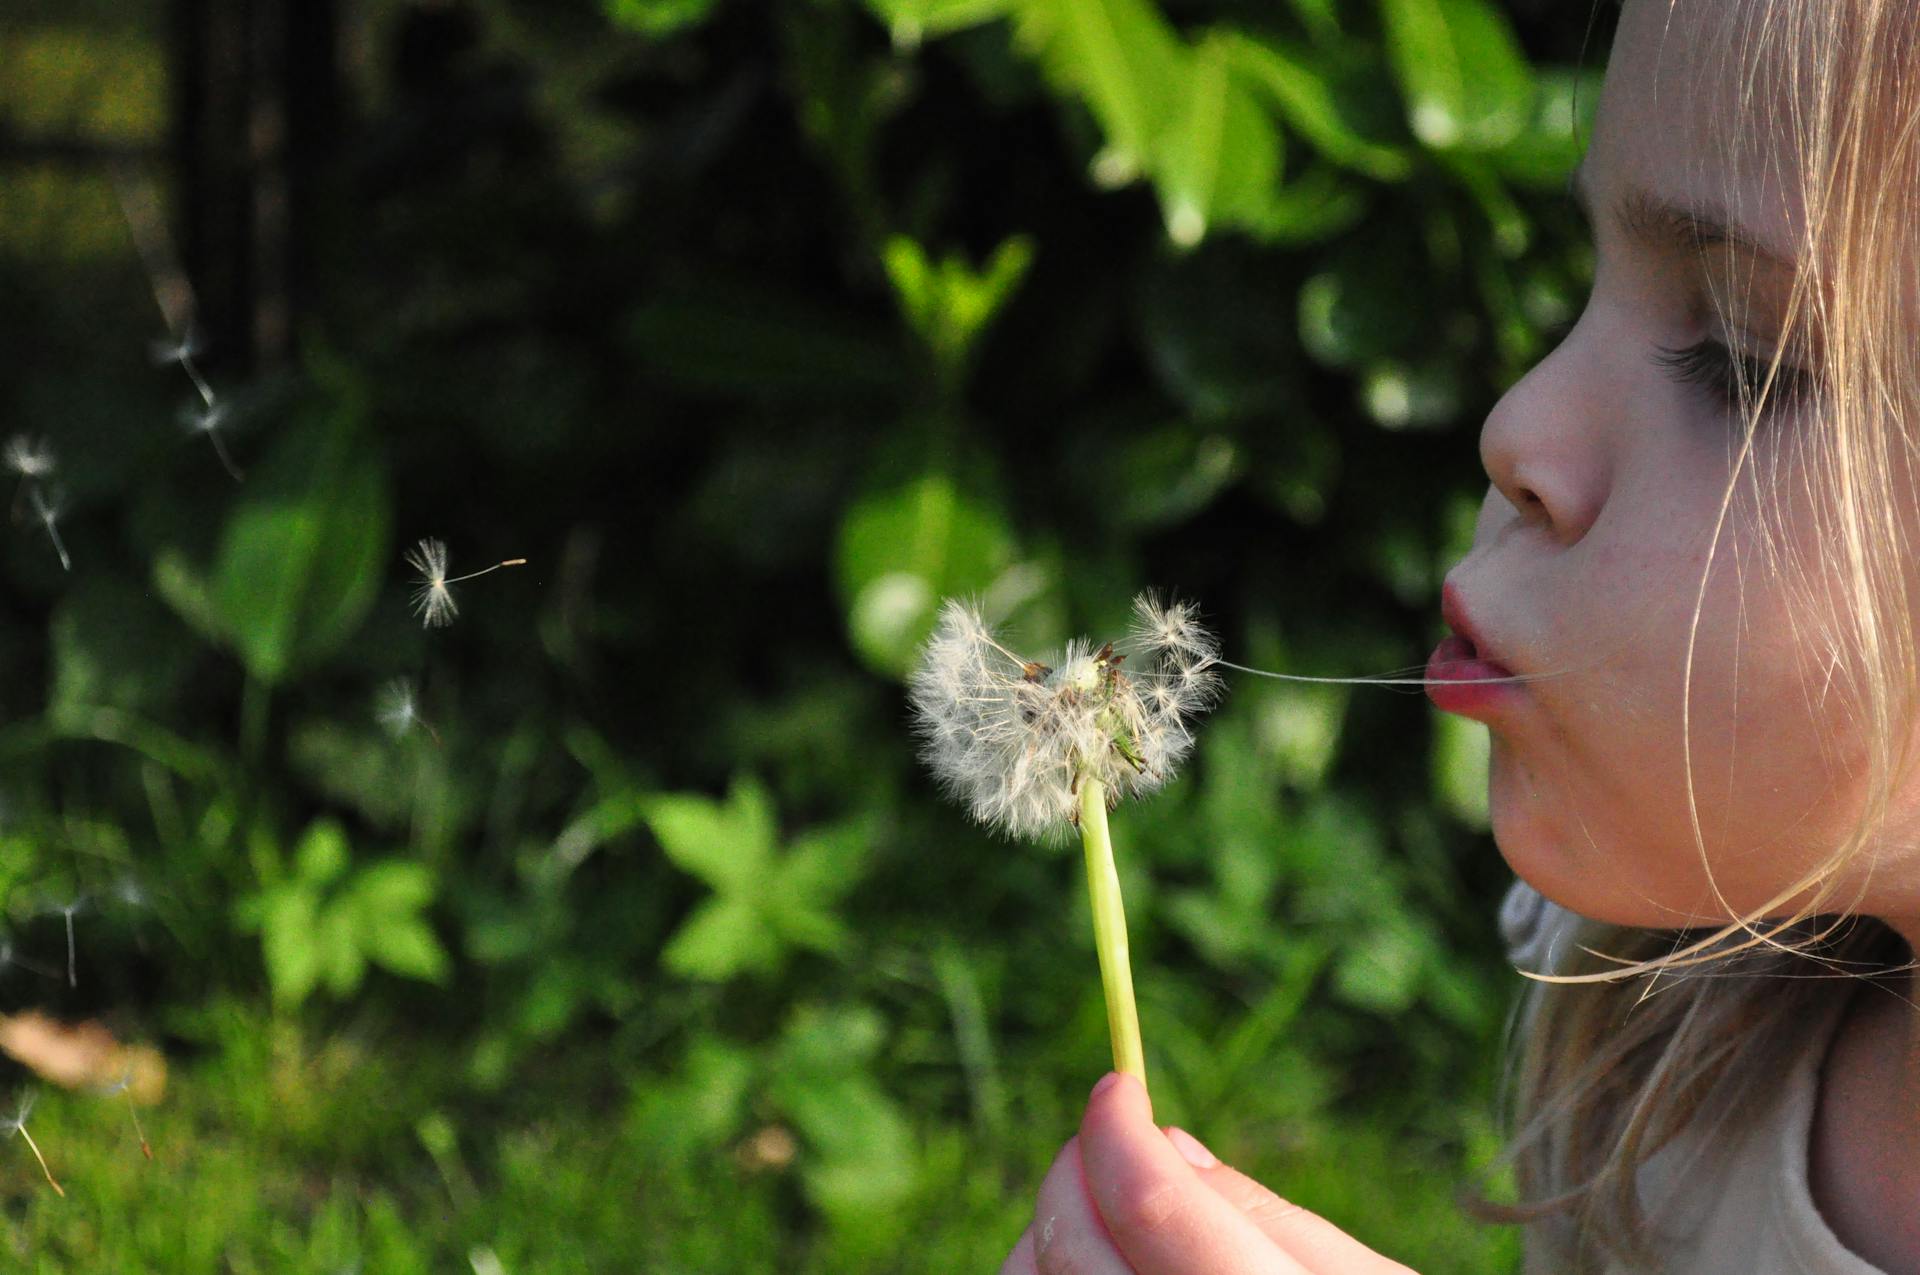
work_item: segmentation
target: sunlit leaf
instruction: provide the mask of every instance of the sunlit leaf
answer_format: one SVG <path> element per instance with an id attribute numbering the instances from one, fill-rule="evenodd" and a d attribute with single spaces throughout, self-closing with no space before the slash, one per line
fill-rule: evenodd
<path id="1" fill-rule="evenodd" d="M 1532 70 L 1505 15 L 1488 0 L 1382 0 L 1381 8 L 1393 66 L 1402 89 L 1412 131 L 1422 142 L 1436 149 L 1491 149 L 1512 142 L 1525 128 L 1533 109 L 1535 89 Z"/>

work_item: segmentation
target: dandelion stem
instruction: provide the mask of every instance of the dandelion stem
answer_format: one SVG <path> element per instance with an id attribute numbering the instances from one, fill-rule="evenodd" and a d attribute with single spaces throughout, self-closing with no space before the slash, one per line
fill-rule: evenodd
<path id="1" fill-rule="evenodd" d="M 1130 970 L 1125 915 L 1107 820 L 1105 784 L 1094 776 L 1082 775 L 1079 792 L 1079 824 L 1085 855 L 1094 934 L 1106 1003 L 1115 1069 L 1135 1076 L 1146 1085 L 1146 1070 Z"/>

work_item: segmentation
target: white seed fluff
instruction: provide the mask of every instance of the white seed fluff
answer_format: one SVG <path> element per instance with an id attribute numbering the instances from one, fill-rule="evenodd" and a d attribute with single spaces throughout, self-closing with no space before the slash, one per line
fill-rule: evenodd
<path id="1" fill-rule="evenodd" d="M 380 725 L 396 740 L 410 733 L 421 721 L 413 684 L 405 678 L 394 678 L 383 684 L 376 693 L 375 716 Z"/>
<path id="2" fill-rule="evenodd" d="M 413 596 L 413 609 L 427 627 L 441 627 L 451 624 L 457 613 L 457 607 L 449 590 L 446 575 L 448 560 L 447 547 L 442 540 L 427 538 L 419 541 L 405 556 L 406 562 L 420 574 Z"/>
<path id="3" fill-rule="evenodd" d="M 15 435 L 9 439 L 0 455 L 0 459 L 10 471 L 28 480 L 46 478 L 52 474 L 56 466 L 55 455 L 45 440 L 36 441 L 24 435 Z"/>
<path id="4" fill-rule="evenodd" d="M 1079 782 L 1090 777 L 1105 783 L 1109 804 L 1154 791 L 1171 778 L 1194 744 L 1190 721 L 1214 703 L 1220 690 L 1217 643 L 1188 604 L 1163 605 L 1149 594 L 1135 600 L 1135 623 L 1124 643 L 1097 649 L 1086 639 L 1070 641 L 1060 656 L 1028 662 L 999 643 L 972 603 L 950 599 L 910 681 L 909 691 L 924 758 L 943 787 L 982 823 L 1012 837 L 1060 839 L 1077 823 Z"/>

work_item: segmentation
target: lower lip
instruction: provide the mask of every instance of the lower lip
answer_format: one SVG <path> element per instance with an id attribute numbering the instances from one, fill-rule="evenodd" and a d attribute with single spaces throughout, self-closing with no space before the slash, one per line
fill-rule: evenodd
<path id="1" fill-rule="evenodd" d="M 1448 635 L 1433 651 L 1428 664 L 1426 693 L 1435 706 L 1442 710 L 1470 717 L 1482 717 L 1490 714 L 1523 692 L 1519 683 L 1482 680 L 1511 678 L 1515 675 L 1502 665 L 1475 657 L 1472 643 L 1456 635 Z"/>

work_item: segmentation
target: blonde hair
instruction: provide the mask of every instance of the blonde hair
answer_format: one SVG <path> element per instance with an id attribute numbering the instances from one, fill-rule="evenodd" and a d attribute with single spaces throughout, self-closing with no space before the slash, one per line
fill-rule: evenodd
<path id="1" fill-rule="evenodd" d="M 1764 383 L 1740 397 L 1745 431 L 1714 535 L 1716 544 L 1741 481 L 1761 491 L 1759 469 L 1779 436 L 1754 436 L 1783 357 L 1796 346 L 1817 352 L 1818 392 L 1806 415 L 1815 426 L 1790 436 L 1792 469 L 1766 464 L 1771 491 L 1790 481 L 1812 499 L 1823 561 L 1837 584 L 1831 618 L 1816 610 L 1810 576 L 1765 536 L 1767 565 L 1787 580 L 1832 671 L 1831 684 L 1865 745 L 1861 816 L 1833 852 L 1766 903 L 1717 929 L 1653 930 L 1584 922 L 1571 941 L 1589 950 L 1555 976 L 1533 975 L 1516 1011 L 1501 1098 L 1512 1136 L 1489 1176 L 1512 1164 L 1521 1202 L 1510 1205 L 1467 1194 L 1462 1207 L 1485 1220 L 1535 1224 L 1578 1274 L 1619 1262 L 1639 1271 L 1663 1269 L 1637 1181 L 1639 1167 L 1686 1129 L 1737 1118 L 1738 1099 L 1765 1087 L 1821 1043 L 1806 1028 L 1836 997 L 1830 978 L 1875 979 L 1913 968 L 1911 950 L 1891 926 L 1854 912 L 1862 895 L 1836 901 L 1842 871 L 1873 848 L 1908 763 L 1920 666 L 1910 574 L 1920 556 L 1907 542 L 1899 510 L 1917 505 L 1911 460 L 1920 450 L 1920 239 L 1920 11 L 1908 0 L 1747 0 L 1720 8 L 1727 28 L 1710 44 L 1734 61 L 1742 115 L 1761 93 L 1776 93 L 1805 192 L 1801 279 L 1793 287 L 1782 344 Z M 1730 323 L 1738 321 L 1738 296 L 1713 298 Z M 1688 798 L 1695 809 L 1688 724 Z M 1696 811 L 1695 848 L 1707 859 Z"/>

